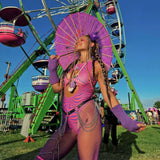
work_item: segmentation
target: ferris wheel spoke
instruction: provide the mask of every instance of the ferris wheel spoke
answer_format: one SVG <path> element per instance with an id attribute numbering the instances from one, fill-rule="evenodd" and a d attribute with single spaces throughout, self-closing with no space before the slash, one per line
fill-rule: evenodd
<path id="1" fill-rule="evenodd" d="M 55 0 L 58 2 L 66 6 L 67 4 L 59 0 Z"/>
<path id="2" fill-rule="evenodd" d="M 45 0 L 42 0 L 42 3 L 45 9 L 47 15 L 55 31 L 57 28 L 52 18 L 46 3 Z"/>

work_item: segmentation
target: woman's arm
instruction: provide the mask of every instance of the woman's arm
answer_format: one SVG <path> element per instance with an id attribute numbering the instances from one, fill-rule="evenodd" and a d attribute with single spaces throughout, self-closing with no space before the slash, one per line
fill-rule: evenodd
<path id="1" fill-rule="evenodd" d="M 95 75 L 98 81 L 101 91 L 103 97 L 106 102 L 111 109 L 111 110 L 115 116 L 119 119 L 123 127 L 127 129 L 132 132 L 137 132 L 141 131 L 145 129 L 145 125 L 140 122 L 132 120 L 125 112 L 121 106 L 116 98 L 111 91 L 109 86 L 108 85 L 108 90 L 106 89 L 106 85 L 104 79 L 104 78 L 100 64 L 97 61 L 95 64 Z"/>
<path id="2" fill-rule="evenodd" d="M 108 90 L 106 89 L 106 85 L 104 79 L 104 78 L 100 64 L 96 61 L 95 64 L 95 76 L 97 81 L 98 81 L 102 95 L 104 100 L 108 105 L 111 109 L 112 108 L 120 103 L 118 101 L 112 92 L 110 88 L 110 86 L 108 86 Z"/>
<path id="3" fill-rule="evenodd" d="M 51 83 L 54 93 L 58 93 L 62 90 L 62 86 L 61 84 L 63 83 L 61 83 L 59 78 L 57 74 L 57 72 L 58 58 L 54 55 L 53 55 L 49 57 L 48 63 L 49 75 L 50 73 L 49 77 L 50 85 Z"/>

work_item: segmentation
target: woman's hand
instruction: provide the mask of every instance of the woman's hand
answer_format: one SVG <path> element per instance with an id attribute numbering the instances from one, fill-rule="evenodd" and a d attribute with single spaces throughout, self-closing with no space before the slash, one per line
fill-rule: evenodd
<path id="1" fill-rule="evenodd" d="M 52 86 L 53 90 L 55 93 L 59 93 L 60 92 L 62 88 L 60 82 L 60 80 L 57 74 L 57 69 L 59 56 L 53 55 L 51 55 L 48 60 L 48 68 L 50 76 L 49 77 L 50 83 Z"/>
<path id="2" fill-rule="evenodd" d="M 60 57 L 56 55 L 51 55 L 50 58 L 51 59 L 57 58 L 58 61 Z"/>
<path id="3" fill-rule="evenodd" d="M 136 131 L 138 132 L 143 131 L 146 127 L 146 125 L 141 123 L 139 123 L 136 125 L 140 128 Z"/>

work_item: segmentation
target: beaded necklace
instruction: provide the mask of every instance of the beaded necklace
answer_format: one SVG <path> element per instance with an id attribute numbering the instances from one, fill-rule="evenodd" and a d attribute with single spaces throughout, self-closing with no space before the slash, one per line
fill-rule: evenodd
<path id="1" fill-rule="evenodd" d="M 68 91 L 72 93 L 73 93 L 74 89 L 75 91 L 76 86 L 77 86 L 75 81 L 72 79 L 78 77 L 83 68 L 87 65 L 88 61 L 92 58 L 90 58 L 87 62 L 83 64 L 83 65 L 78 72 L 79 73 L 74 74 L 76 75 L 72 74 L 72 75 L 70 84 L 68 88 Z M 77 66 L 78 64 L 74 67 L 74 71 L 72 72 L 75 72 L 75 70 L 79 69 L 79 66 Z"/>

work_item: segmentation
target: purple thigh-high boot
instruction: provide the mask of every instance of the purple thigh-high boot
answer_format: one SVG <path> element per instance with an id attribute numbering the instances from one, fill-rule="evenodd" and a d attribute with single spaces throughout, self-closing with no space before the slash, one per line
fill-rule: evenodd
<path id="1" fill-rule="evenodd" d="M 139 122 L 132 119 L 127 115 L 119 103 L 118 105 L 117 105 L 111 109 L 111 110 L 116 117 L 118 118 L 121 123 L 122 126 L 131 132 L 138 132 L 139 127 L 137 125 L 138 123 L 142 123 L 143 122 Z"/>

